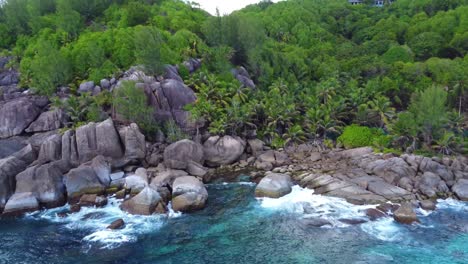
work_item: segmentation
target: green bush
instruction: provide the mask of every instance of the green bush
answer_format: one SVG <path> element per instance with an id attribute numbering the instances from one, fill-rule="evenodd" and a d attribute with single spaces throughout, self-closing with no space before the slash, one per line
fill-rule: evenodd
<path id="1" fill-rule="evenodd" d="M 126 120 L 124 121 L 135 122 L 149 137 L 159 129 L 154 118 L 154 109 L 147 104 L 147 98 L 143 90 L 135 87 L 135 82 L 127 81 L 126 82 L 122 82 L 122 84 L 115 92 L 113 102 L 116 113 Z"/>
<path id="2" fill-rule="evenodd" d="M 381 146 L 385 147 L 390 143 L 390 139 L 386 136 L 378 129 L 373 129 L 368 127 L 355 125 L 351 125 L 346 127 L 345 128 L 343 133 L 338 139 L 338 143 L 342 144 L 346 148 L 355 148 L 369 146 L 374 146 L 377 144 L 380 148 Z"/>

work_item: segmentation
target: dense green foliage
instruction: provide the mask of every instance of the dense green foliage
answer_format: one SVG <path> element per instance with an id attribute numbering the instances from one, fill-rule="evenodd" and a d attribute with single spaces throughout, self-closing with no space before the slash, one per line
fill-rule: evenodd
<path id="1" fill-rule="evenodd" d="M 206 119 L 208 131 L 213 134 L 246 134 L 253 130 L 273 147 L 310 140 L 319 143 L 337 139 L 344 130 L 341 140 L 346 143 L 351 136 L 350 146 L 377 145 L 382 148 L 392 145 L 403 150 L 423 149 L 445 153 L 466 152 L 466 117 L 468 110 L 468 57 L 468 0 L 399 0 L 382 8 L 366 5 L 351 6 L 346 0 L 290 0 L 273 4 L 267 0 L 227 16 L 210 16 L 196 5 L 173 0 L 9 0 L 0 9 L 0 46 L 17 56 L 22 75 L 22 85 L 34 87 L 39 93 L 51 95 L 59 85 L 77 85 L 83 80 L 99 80 L 125 70 L 136 64 L 142 64 L 148 74 L 157 75 L 162 73 L 164 64 L 179 64 L 189 58 L 202 58 L 203 68 L 192 75 L 182 70 L 181 75 L 189 86 L 197 92 L 198 99 L 196 103 L 188 107 L 194 118 Z M 246 67 L 257 86 L 256 90 L 243 87 L 230 73 L 231 68 L 240 66 Z M 354 143 L 355 130 L 363 126 L 382 131 L 387 136 L 371 141 Z M 127 89 L 129 94 L 113 96 L 124 98 L 134 92 Z M 138 118 L 132 114 L 126 118 Z"/>
<path id="2" fill-rule="evenodd" d="M 125 121 L 132 121 L 136 123 L 143 131 L 149 134 L 156 132 L 158 128 L 154 119 L 154 109 L 147 105 L 147 99 L 143 89 L 136 88 L 134 82 L 126 81 L 121 84 L 121 86 L 116 91 L 113 101 L 113 106 L 117 115 L 117 119 L 121 118 Z"/>

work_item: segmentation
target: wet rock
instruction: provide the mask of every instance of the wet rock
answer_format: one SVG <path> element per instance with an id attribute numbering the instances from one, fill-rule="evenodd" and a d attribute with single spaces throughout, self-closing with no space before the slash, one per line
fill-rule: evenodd
<path id="1" fill-rule="evenodd" d="M 204 208 L 206 201 L 208 197 L 208 193 L 203 183 L 196 178 L 191 176 L 185 176 L 175 179 L 173 185 L 172 202 L 172 206 L 175 211 L 188 212 L 198 210 Z"/>
<path id="2" fill-rule="evenodd" d="M 80 211 L 81 209 L 81 205 L 77 204 L 73 204 L 71 205 L 70 206 L 70 212 L 72 213 L 76 213 Z"/>
<path id="3" fill-rule="evenodd" d="M 156 175 L 151 182 L 151 186 L 156 189 L 160 188 L 158 187 L 168 186 L 172 187 L 175 180 L 180 177 L 187 176 L 188 176 L 187 172 L 180 170 L 166 170 L 156 174 Z"/>
<path id="4" fill-rule="evenodd" d="M 0 211 L 3 209 L 8 200 L 15 191 L 16 182 L 15 179 L 16 175 L 26 169 L 36 158 L 36 153 L 30 144 L 26 146 L 11 156 L 0 160 Z"/>
<path id="5" fill-rule="evenodd" d="M 204 155 L 203 148 L 201 145 L 190 140 L 185 139 L 172 144 L 167 147 L 164 151 L 164 163 L 167 168 L 184 170 L 188 168 L 187 167 L 189 162 L 194 162 L 200 164 L 204 164 Z"/>
<path id="6" fill-rule="evenodd" d="M 223 137 L 215 136 L 207 139 L 203 145 L 203 149 L 207 165 L 215 167 L 223 165 L 228 165 L 238 161 L 240 157 L 243 153 L 245 149 L 245 143 L 240 137 L 225 136 Z"/>
<path id="7" fill-rule="evenodd" d="M 122 229 L 125 227 L 125 223 L 123 219 L 117 219 L 108 226 L 107 229 L 115 230 Z"/>
<path id="8" fill-rule="evenodd" d="M 339 219 L 340 222 L 351 225 L 357 225 L 362 224 L 368 222 L 366 219 L 351 218 L 349 219 Z"/>
<path id="9" fill-rule="evenodd" d="M 412 205 L 409 203 L 404 203 L 399 209 L 394 212 L 394 219 L 398 222 L 404 224 L 411 224 L 414 222 L 418 222 L 418 219 L 416 214 L 413 209 Z"/>
<path id="10" fill-rule="evenodd" d="M 290 176 L 285 174 L 271 173 L 264 177 L 256 187 L 255 192 L 256 197 L 263 197 L 278 198 L 288 194 L 292 191 L 292 182 Z"/>
<path id="11" fill-rule="evenodd" d="M 430 210 L 432 211 L 436 209 L 436 202 L 432 200 L 422 200 L 424 201 L 420 201 L 420 207 L 425 210 Z"/>
<path id="12" fill-rule="evenodd" d="M 325 219 L 319 218 L 304 218 L 306 219 L 302 219 L 301 222 L 303 225 L 315 227 L 320 227 L 328 225 L 329 226 L 333 226 L 331 222 Z"/>
<path id="13" fill-rule="evenodd" d="M 138 215 L 152 215 L 156 211 L 158 204 L 162 201 L 161 197 L 157 191 L 149 187 L 146 187 L 138 194 L 132 198 L 126 201 L 121 205 L 121 209 L 131 214 Z"/>
<path id="14" fill-rule="evenodd" d="M 387 217 L 388 215 L 384 212 L 378 209 L 374 208 L 370 208 L 365 210 L 366 216 L 372 221 L 374 221 L 380 218 Z"/>
<path id="15" fill-rule="evenodd" d="M 86 194 L 82 196 L 79 201 L 80 206 L 90 206 L 103 207 L 107 205 L 108 201 L 108 199 L 107 198 L 103 196 L 99 196 L 95 194 Z"/>
<path id="16" fill-rule="evenodd" d="M 468 179 L 460 179 L 452 188 L 452 190 L 460 200 L 464 201 L 468 201 Z"/>
<path id="17" fill-rule="evenodd" d="M 136 194 L 140 192 L 148 186 L 148 179 L 147 177 L 143 177 L 139 175 L 134 174 L 134 175 L 127 176 L 125 179 L 125 186 L 124 184 L 125 189 L 130 190 L 132 194 Z"/>
<path id="18" fill-rule="evenodd" d="M 111 171 L 110 170 L 109 164 L 101 162 L 101 158 L 99 156 L 96 161 L 86 163 L 82 165 L 77 168 L 70 171 L 64 178 L 64 182 L 67 190 L 68 198 L 69 202 L 74 203 L 79 201 L 80 197 L 84 194 L 103 194 L 107 186 L 100 180 L 110 178 L 109 174 L 106 173 Z"/>
<path id="19" fill-rule="evenodd" d="M 56 161 L 42 165 L 38 165 L 30 167 L 16 176 L 16 189 L 15 193 L 31 193 L 37 200 L 41 204 L 48 208 L 56 207 L 64 205 L 66 201 L 66 193 L 65 186 L 63 182 L 63 176 L 70 168 L 69 164 L 63 161 Z"/>
<path id="20" fill-rule="evenodd" d="M 4 215 L 11 216 L 16 216 L 20 215 L 24 213 L 31 212 L 39 210 L 39 203 L 36 198 L 32 193 L 15 193 L 8 201 L 3 212 Z"/>

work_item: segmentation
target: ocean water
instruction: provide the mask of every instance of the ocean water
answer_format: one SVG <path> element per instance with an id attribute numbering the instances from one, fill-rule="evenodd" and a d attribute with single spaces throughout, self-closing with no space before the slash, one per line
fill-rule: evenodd
<path id="1" fill-rule="evenodd" d="M 248 183 L 222 183 L 208 185 L 209 201 L 205 210 L 190 214 L 182 214 L 171 211 L 167 216 L 130 216 L 117 208 L 121 201 L 114 199 L 103 209 L 89 208 L 63 218 L 57 216 L 57 212 L 66 211 L 66 207 L 34 213 L 18 219 L 0 219 L 0 263 L 188 263 L 419 263 L 468 263 L 468 204 L 452 200 L 440 201 L 436 212 L 418 211 L 421 223 L 408 226 L 395 223 L 392 218 L 384 218 L 370 223 L 363 212 L 368 206 L 354 206 L 341 199 L 314 195 L 312 191 L 295 186 L 292 193 L 279 199 L 255 199 L 254 194 L 255 185 Z M 127 224 L 123 230 L 114 231 L 106 230 L 106 226 L 118 218 L 123 218 Z"/>

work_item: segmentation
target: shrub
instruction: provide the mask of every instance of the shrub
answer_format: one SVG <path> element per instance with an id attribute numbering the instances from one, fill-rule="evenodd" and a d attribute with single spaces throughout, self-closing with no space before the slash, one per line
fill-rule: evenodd
<path id="1" fill-rule="evenodd" d="M 368 127 L 355 125 L 350 125 L 352 126 L 347 126 L 344 130 L 343 134 L 338 138 L 338 142 L 342 144 L 346 148 L 354 148 L 368 146 L 375 146 L 375 144 L 382 145 L 389 144 L 389 139 L 385 136 L 383 134 L 380 129 L 373 129 Z"/>
<path id="2" fill-rule="evenodd" d="M 184 133 L 180 127 L 179 127 L 175 121 L 171 120 L 169 121 L 167 121 L 164 125 L 164 131 L 167 136 L 167 140 L 171 143 L 179 141 L 184 139 L 188 139 L 189 137 L 188 135 Z"/>
<path id="3" fill-rule="evenodd" d="M 158 130 L 158 127 L 155 121 L 154 116 L 154 109 L 147 104 L 147 98 L 143 90 L 136 87 L 135 82 L 127 81 L 126 82 L 122 82 L 122 84 L 116 91 L 114 95 L 113 101 L 113 105 L 115 110 L 117 114 L 121 115 L 126 121 L 135 122 L 144 132 L 146 134 L 150 136 Z"/>

